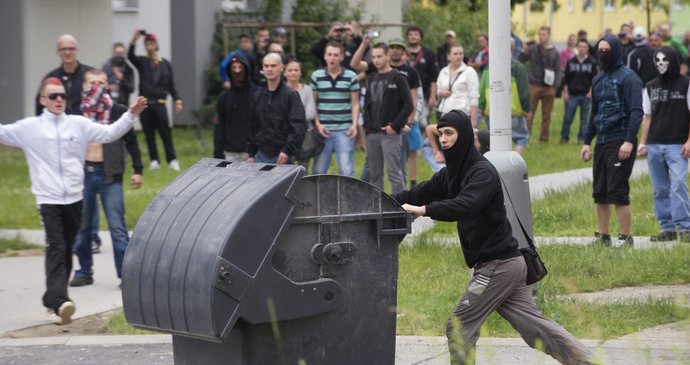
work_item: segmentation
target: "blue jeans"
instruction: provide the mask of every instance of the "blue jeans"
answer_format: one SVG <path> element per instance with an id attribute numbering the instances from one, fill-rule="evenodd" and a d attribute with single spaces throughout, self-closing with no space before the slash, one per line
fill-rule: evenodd
<path id="1" fill-rule="evenodd" d="M 647 145 L 648 153 L 647 161 L 654 194 L 654 211 L 657 219 L 660 223 L 661 230 L 675 232 L 678 225 L 680 231 L 690 231 L 690 200 L 686 183 L 686 178 L 688 170 L 688 160 L 684 159 L 681 154 L 682 145 L 676 144 L 672 145 L 654 144 Z"/>
<path id="2" fill-rule="evenodd" d="M 255 158 L 255 162 L 260 163 L 265 163 L 276 164 L 279 157 L 279 153 L 276 155 L 271 157 L 271 156 L 260 150 L 256 152 Z M 290 156 L 287 161 L 286 164 L 293 164 L 294 162 L 294 157 Z"/>
<path id="3" fill-rule="evenodd" d="M 84 192 L 83 190 L 84 202 L 83 217 L 75 250 L 81 268 L 75 272 L 75 276 L 93 276 L 93 260 L 91 244 L 92 216 L 98 214 L 97 205 L 97 195 L 100 195 L 102 204 L 110 231 L 113 245 L 115 265 L 118 277 L 121 277 L 122 263 L 125 251 L 129 241 L 128 231 L 124 220 L 124 205 L 123 186 L 121 182 L 106 184 L 104 171 L 102 166 L 97 166 L 94 171 L 85 170 Z"/>
<path id="4" fill-rule="evenodd" d="M 315 159 L 313 167 L 313 174 L 326 174 L 330 165 L 332 155 L 335 153 L 336 159 L 339 169 L 339 175 L 351 177 L 354 177 L 354 162 L 355 140 L 348 136 L 349 129 L 333 130 L 329 131 L 329 138 L 326 139 L 324 147 L 320 155 Z"/>
<path id="5" fill-rule="evenodd" d="M 429 144 L 428 146 L 428 141 L 426 138 L 425 141 L 422 151 L 423 155 L 427 163 L 435 174 L 437 172 L 444 168 L 446 164 L 438 163 L 436 161 L 434 155 L 433 150 Z"/>
<path id="6" fill-rule="evenodd" d="M 570 131 L 577 107 L 580 106 L 580 126 L 577 136 L 578 140 L 584 140 L 584 135 L 588 120 L 591 102 L 591 98 L 584 95 L 570 95 L 566 107 L 563 124 L 562 126 L 561 139 L 567 141 L 569 140 Z"/>

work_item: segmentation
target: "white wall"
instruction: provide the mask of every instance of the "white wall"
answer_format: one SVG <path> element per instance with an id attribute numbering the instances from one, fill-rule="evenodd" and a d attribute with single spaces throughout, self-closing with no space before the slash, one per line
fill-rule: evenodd
<path id="1" fill-rule="evenodd" d="M 375 23 L 402 23 L 402 0 L 383 0 L 381 1 L 367 1 L 365 4 L 365 12 L 362 19 L 362 23 L 369 23 L 373 15 Z M 387 41 L 394 37 L 401 37 L 405 30 L 400 27 L 390 27 L 388 28 L 380 29 L 381 35 L 379 39 L 382 41 Z M 350 0 L 350 2 L 354 7 L 359 1 L 357 0 Z"/>
<path id="2" fill-rule="evenodd" d="M 110 54 L 111 27 L 110 14 L 111 16 L 110 0 L 26 0 L 26 9 L 23 33 L 25 69 L 24 107 L 25 115 L 33 115 L 35 111 L 35 96 L 41 81 L 46 74 L 60 65 L 60 60 L 56 53 L 56 40 L 61 34 L 69 33 L 76 37 L 79 45 L 79 59 L 83 64 L 99 67 Z"/>

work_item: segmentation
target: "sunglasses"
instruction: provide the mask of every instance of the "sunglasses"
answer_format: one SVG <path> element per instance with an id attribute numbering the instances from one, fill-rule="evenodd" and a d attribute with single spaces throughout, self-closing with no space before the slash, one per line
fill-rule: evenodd
<path id="1" fill-rule="evenodd" d="M 67 99 L 66 98 L 66 93 L 51 93 L 47 95 L 47 96 L 49 100 L 54 101 L 59 97 L 63 100 Z"/>

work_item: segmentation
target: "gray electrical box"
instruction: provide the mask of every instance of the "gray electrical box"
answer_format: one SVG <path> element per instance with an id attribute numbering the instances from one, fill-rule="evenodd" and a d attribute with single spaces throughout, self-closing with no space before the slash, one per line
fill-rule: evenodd
<path id="1" fill-rule="evenodd" d="M 398 260 L 396 247 L 409 231 L 411 222 L 404 210 L 389 196 L 374 186 L 352 178 L 330 175 L 306 176 L 301 166 L 240 163 L 205 158 L 180 175 L 154 198 L 138 222 L 127 249 L 123 265 L 122 295 L 126 319 L 137 328 L 172 333 L 175 364 L 394 364 Z"/>

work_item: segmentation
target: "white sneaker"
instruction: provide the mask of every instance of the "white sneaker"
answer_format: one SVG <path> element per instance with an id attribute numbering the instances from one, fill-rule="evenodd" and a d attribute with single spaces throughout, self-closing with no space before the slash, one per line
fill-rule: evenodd
<path id="1" fill-rule="evenodd" d="M 169 162 L 169 168 L 170 168 L 175 171 L 180 171 L 180 167 L 179 163 L 176 159 Z"/>
<path id="2" fill-rule="evenodd" d="M 48 310 L 49 319 L 58 325 L 66 325 L 72 323 L 72 315 L 75 313 L 76 307 L 73 302 L 69 301 L 65 301 L 59 308 L 57 313 L 51 309 Z"/>
<path id="3" fill-rule="evenodd" d="M 160 169 L 160 165 L 158 161 L 156 160 L 152 160 L 150 164 L 150 170 L 155 170 Z"/>

